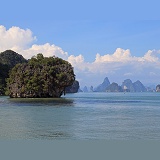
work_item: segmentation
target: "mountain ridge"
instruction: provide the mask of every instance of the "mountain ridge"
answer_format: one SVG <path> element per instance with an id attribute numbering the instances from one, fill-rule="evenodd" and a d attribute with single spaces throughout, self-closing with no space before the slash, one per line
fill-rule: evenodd
<path id="1" fill-rule="evenodd" d="M 131 79 L 126 79 L 121 83 L 123 84 L 119 85 L 118 84 L 114 82 L 110 83 L 109 79 L 107 78 L 109 77 L 105 77 L 103 81 L 103 82 L 93 89 L 93 85 L 92 88 L 92 90 L 88 91 L 87 88 L 87 86 L 83 87 L 85 88 L 84 92 L 86 92 L 87 89 L 87 92 L 93 92 L 91 91 L 96 92 L 140 92 L 155 91 L 153 88 L 153 90 L 149 89 L 151 90 L 146 89 L 148 88 L 144 86 L 140 80 L 138 80 L 134 82 L 133 83 Z"/>

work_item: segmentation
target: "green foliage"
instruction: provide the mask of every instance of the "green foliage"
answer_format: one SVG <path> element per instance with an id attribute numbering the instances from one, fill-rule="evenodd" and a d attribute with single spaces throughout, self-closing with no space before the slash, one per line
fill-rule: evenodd
<path id="1" fill-rule="evenodd" d="M 21 63 L 27 62 L 27 60 L 22 57 L 22 56 L 15 52 L 11 50 L 7 50 L 1 53 L 0 54 L 0 95 L 4 95 L 5 94 L 6 82 L 6 78 L 8 78 L 8 74 L 10 69 L 14 67 L 16 64 Z"/>
<path id="2" fill-rule="evenodd" d="M 24 56 L 18 54 L 18 53 L 15 52 L 11 50 L 7 50 L 1 53 L 0 54 L 0 63 L 2 64 L 6 64 L 9 68 L 13 68 L 16 64 L 20 63 L 24 63 L 28 61 L 22 57 Z"/>
<path id="3" fill-rule="evenodd" d="M 56 57 L 44 57 L 43 54 L 39 54 L 35 57 L 33 57 L 27 62 L 29 63 L 18 64 L 12 69 L 7 80 L 7 86 L 10 97 L 60 97 L 65 90 L 66 87 L 72 85 L 75 79 L 75 74 L 74 76 L 73 68 L 70 63 L 60 58 Z"/>

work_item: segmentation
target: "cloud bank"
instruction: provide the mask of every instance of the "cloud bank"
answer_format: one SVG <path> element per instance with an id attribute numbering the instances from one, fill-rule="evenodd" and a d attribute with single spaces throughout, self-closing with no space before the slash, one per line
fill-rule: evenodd
<path id="1" fill-rule="evenodd" d="M 25 49 L 26 48 L 32 43 L 36 40 L 36 37 L 34 37 L 31 31 L 32 30 L 27 29 L 25 30 L 18 27 L 12 26 L 14 27 L 9 28 L 8 30 L 3 26 L 1 24 L 0 29 L 0 50 L 13 49 L 17 50 L 18 49 L 23 49 L 21 48 Z"/>
<path id="2" fill-rule="evenodd" d="M 85 62 L 84 57 L 81 55 L 76 57 L 72 56 L 68 58 L 69 62 L 75 66 L 76 72 L 82 75 L 82 71 L 84 74 L 84 79 L 86 74 L 90 75 L 91 80 L 87 84 L 88 86 L 91 82 L 94 86 L 95 85 L 97 84 L 94 82 L 101 83 L 104 77 L 107 76 L 113 81 L 118 83 L 121 84 L 124 79 L 128 79 L 129 78 L 135 81 L 137 80 L 141 80 L 144 84 L 155 84 L 160 83 L 160 60 L 159 58 L 160 54 L 160 50 L 150 50 L 146 53 L 145 53 L 143 57 L 138 57 L 132 56 L 130 50 L 128 49 L 125 50 L 121 48 L 117 48 L 115 52 L 110 54 L 108 54 L 101 56 L 100 54 L 96 54 L 95 61 L 91 63 Z"/>
<path id="3" fill-rule="evenodd" d="M 37 38 L 34 36 L 33 35 L 32 31 L 28 29 L 25 30 L 18 27 L 12 27 L 7 30 L 4 26 L 1 25 L 0 28 L 0 50 L 1 52 L 5 50 L 10 49 L 15 51 L 21 54 L 26 58 L 28 59 L 37 54 L 38 53 L 44 53 L 46 57 L 47 56 L 52 56 L 54 55 L 62 58 L 66 58 L 68 57 L 68 53 L 63 51 L 61 48 L 53 44 L 51 45 L 48 43 L 41 45 L 33 44 L 36 42 Z"/>
<path id="4" fill-rule="evenodd" d="M 80 82 L 81 86 L 87 85 L 88 86 L 94 85 L 95 86 L 102 82 L 105 77 L 108 76 L 110 80 L 116 82 L 120 84 L 123 80 L 129 78 L 133 80 L 137 80 L 137 79 L 141 80 L 144 84 L 151 83 L 156 83 L 154 84 L 160 83 L 160 50 L 150 50 L 141 57 L 132 56 L 131 51 L 128 49 L 117 48 L 115 52 L 102 55 L 101 56 L 98 52 L 95 56 L 95 61 L 91 62 L 86 62 L 83 55 L 73 56 L 75 55 L 70 55 L 66 52 L 60 47 L 53 44 L 48 43 L 41 45 L 36 44 L 37 39 L 33 34 L 31 30 L 27 29 L 22 29 L 18 27 L 12 27 L 7 30 L 4 26 L 0 25 L 0 52 L 4 51 L 8 49 L 11 49 L 21 54 L 28 59 L 37 54 L 42 52 L 46 56 L 52 56 L 54 55 L 69 61 L 73 65 L 77 78 Z"/>

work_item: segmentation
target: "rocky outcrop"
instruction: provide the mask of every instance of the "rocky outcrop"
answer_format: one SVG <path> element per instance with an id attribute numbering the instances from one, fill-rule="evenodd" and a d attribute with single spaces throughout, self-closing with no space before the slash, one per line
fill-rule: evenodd
<path id="1" fill-rule="evenodd" d="M 77 93 L 79 89 L 79 83 L 76 79 L 71 86 L 66 87 L 65 92 L 68 93 Z"/>
<path id="2" fill-rule="evenodd" d="M 143 84 L 138 80 L 137 81 L 133 83 L 134 91 L 135 92 L 146 92 L 147 90 Z"/>
<path id="3" fill-rule="evenodd" d="M 98 86 L 94 91 L 97 92 L 147 92 L 147 90 L 145 86 L 138 80 L 135 82 L 134 83 L 129 79 L 124 80 L 124 81 L 120 87 L 117 83 L 113 82 L 111 85 L 110 83 L 107 77 L 106 77 L 103 82 L 103 83 Z"/>
<path id="4" fill-rule="evenodd" d="M 128 92 L 146 92 L 147 90 L 145 86 L 138 80 L 136 82 L 132 83 L 133 82 L 129 79 L 128 79 L 123 82 L 121 88 L 122 86 L 123 91 Z"/>
<path id="5" fill-rule="evenodd" d="M 113 82 L 113 83 L 108 86 L 106 90 L 106 92 L 122 92 L 123 91 L 121 87 L 122 86 L 120 86 L 116 83 Z"/>
<path id="6" fill-rule="evenodd" d="M 160 92 L 160 84 L 156 86 L 156 92 Z"/>
<path id="7" fill-rule="evenodd" d="M 83 92 L 81 88 L 80 89 L 79 87 L 78 92 Z"/>
<path id="8" fill-rule="evenodd" d="M 108 77 L 106 77 L 103 82 L 104 83 L 100 84 L 97 88 L 96 87 L 94 91 L 97 92 L 106 92 L 107 87 L 110 85 L 110 81 L 109 81 Z"/>
<path id="9" fill-rule="evenodd" d="M 130 79 L 126 79 L 126 81 L 125 79 L 121 86 L 124 91 L 127 92 L 134 92 L 135 91 L 132 81 Z"/>

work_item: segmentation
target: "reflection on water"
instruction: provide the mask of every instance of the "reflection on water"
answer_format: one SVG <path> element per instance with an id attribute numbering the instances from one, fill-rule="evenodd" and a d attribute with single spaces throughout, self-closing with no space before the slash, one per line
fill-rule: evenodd
<path id="1" fill-rule="evenodd" d="M 45 133 L 41 133 L 38 135 L 36 135 L 38 136 L 34 138 L 39 138 L 40 137 L 42 139 L 65 139 L 70 137 L 68 133 L 64 132 L 60 131 L 62 132 L 59 131 L 55 132 L 57 131 L 53 132 L 50 132 L 46 131 Z"/>
<path id="2" fill-rule="evenodd" d="M 57 107 L 64 106 L 72 106 L 74 105 L 74 101 L 73 99 L 59 98 L 11 98 L 10 97 L 9 102 L 15 105 L 26 105 L 33 106 L 31 105 L 42 106 L 46 105 L 49 106 L 59 106 Z"/>

